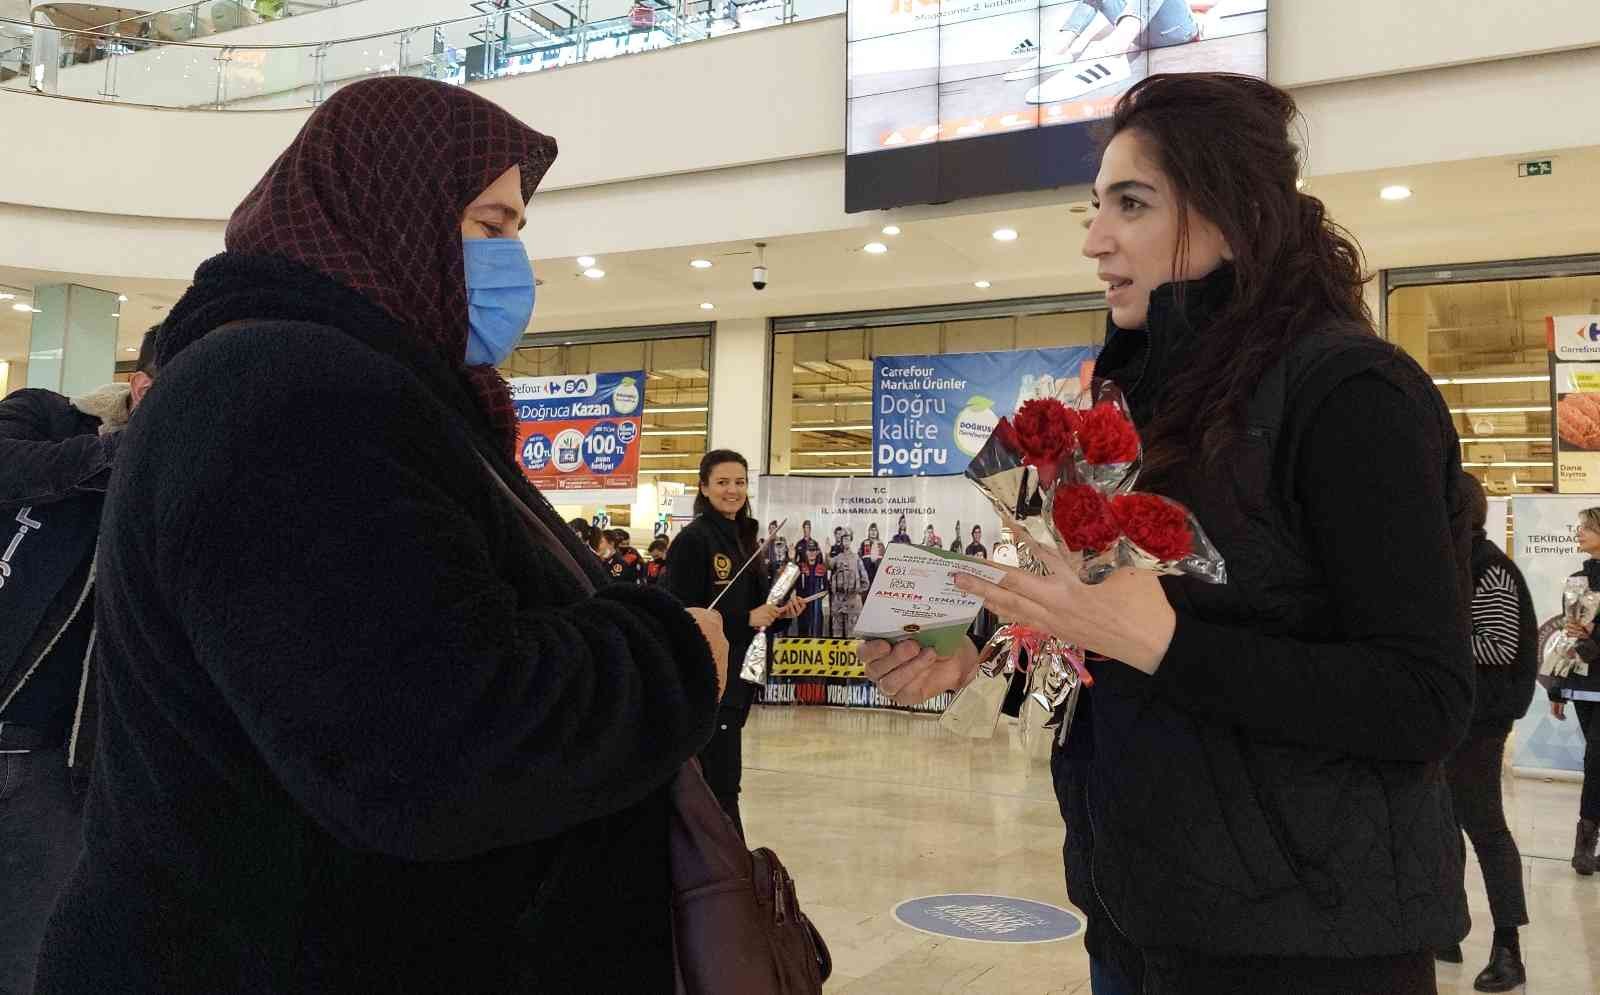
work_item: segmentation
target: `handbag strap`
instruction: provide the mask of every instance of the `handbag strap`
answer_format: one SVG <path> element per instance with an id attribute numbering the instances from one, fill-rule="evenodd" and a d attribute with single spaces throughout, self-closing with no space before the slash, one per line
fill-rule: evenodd
<path id="1" fill-rule="evenodd" d="M 553 534 L 543 520 L 504 481 L 481 452 L 476 454 L 489 477 L 517 510 L 533 539 L 556 559 L 578 584 L 584 596 L 592 596 L 596 591 L 595 585 L 558 537 Z"/>

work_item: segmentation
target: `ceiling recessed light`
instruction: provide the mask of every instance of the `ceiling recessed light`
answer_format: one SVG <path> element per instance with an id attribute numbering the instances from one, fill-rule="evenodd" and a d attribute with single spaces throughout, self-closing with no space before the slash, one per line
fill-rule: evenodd
<path id="1" fill-rule="evenodd" d="M 691 260 L 690 264 L 692 268 L 698 269 L 702 270 L 712 268 L 713 264 L 710 260 L 700 258 Z"/>
<path id="2" fill-rule="evenodd" d="M 33 310 L 30 305 L 25 303 L 17 303 L 12 305 L 12 310 L 19 312 L 29 312 Z"/>
<path id="3" fill-rule="evenodd" d="M 863 251 L 869 254 L 878 255 L 885 254 L 888 250 L 887 246 L 880 242 L 872 242 L 867 244 L 863 247 Z"/>
<path id="4" fill-rule="evenodd" d="M 714 310 L 714 305 L 710 302 L 703 302 L 700 306 L 701 309 L 707 311 Z"/>
<path id="5" fill-rule="evenodd" d="M 582 272 L 584 276 L 593 280 L 598 280 L 606 277 L 606 272 L 602 269 L 591 267 Z"/>
<path id="6" fill-rule="evenodd" d="M 123 351 L 126 353 L 135 353 L 138 351 L 136 347 L 129 346 L 131 347 L 125 347 Z"/>
<path id="7" fill-rule="evenodd" d="M 1005 242 L 1011 242 L 1017 240 L 1019 234 L 1016 230 L 1008 228 L 1002 228 L 994 231 L 992 236 L 996 241 Z"/>
<path id="8" fill-rule="evenodd" d="M 974 283 L 974 286 L 978 289 L 989 289 L 992 285 L 990 281 L 986 280 L 979 280 Z"/>
<path id="9" fill-rule="evenodd" d="M 898 225 L 889 225 L 882 228 L 882 234 L 886 236 L 897 236 L 901 234 L 902 230 Z"/>
<path id="10" fill-rule="evenodd" d="M 125 295 L 119 293 L 118 298 L 119 303 L 125 303 L 130 299 Z"/>
<path id="11" fill-rule="evenodd" d="M 1388 201 L 1399 201 L 1407 199 L 1412 196 L 1412 192 L 1409 187 L 1402 185 L 1391 185 L 1383 188 L 1380 192 L 1381 199 Z"/>
<path id="12" fill-rule="evenodd" d="M 594 267 L 596 262 L 595 258 L 591 256 L 581 256 L 576 259 L 577 264 L 581 269 L 586 269 Z"/>
<path id="13" fill-rule="evenodd" d="M 114 318 L 120 318 L 121 316 L 120 312 L 113 312 L 110 316 Z"/>

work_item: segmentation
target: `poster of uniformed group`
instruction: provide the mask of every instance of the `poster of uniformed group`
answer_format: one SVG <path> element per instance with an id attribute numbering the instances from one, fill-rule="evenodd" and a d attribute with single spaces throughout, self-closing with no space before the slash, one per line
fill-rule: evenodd
<path id="1" fill-rule="evenodd" d="M 777 565 L 789 560 L 800 563 L 801 577 L 797 593 L 809 603 L 792 634 L 801 637 L 849 637 L 889 544 L 904 543 L 987 558 L 999 536 L 999 520 L 986 498 L 963 476 L 882 478 L 766 476 L 759 481 L 756 515 L 773 538 L 769 553 L 775 574 Z"/>

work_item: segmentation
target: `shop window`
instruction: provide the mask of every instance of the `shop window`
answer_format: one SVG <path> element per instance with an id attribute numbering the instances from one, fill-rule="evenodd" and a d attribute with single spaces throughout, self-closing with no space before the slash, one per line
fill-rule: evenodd
<path id="1" fill-rule="evenodd" d="M 1399 287 L 1388 294 L 1386 327 L 1390 339 L 1410 353 L 1431 374 L 1450 407 L 1461 439 L 1463 466 L 1481 480 L 1490 494 L 1503 496 L 1554 492 L 1554 463 L 1546 324 L 1550 316 L 1595 313 L 1600 307 L 1600 275 L 1571 275 L 1425 284 Z"/>
<path id="2" fill-rule="evenodd" d="M 783 325 L 804 327 L 808 319 L 785 319 L 774 337 L 769 452 L 770 474 L 863 475 L 872 473 L 872 361 L 881 356 L 975 352 L 1101 344 L 1104 337 L 1106 311 L 1086 304 L 1103 300 L 1102 295 L 1086 295 L 1073 311 L 960 318 L 900 324 L 882 324 L 882 315 L 874 315 L 874 325 L 811 331 L 785 331 Z"/>

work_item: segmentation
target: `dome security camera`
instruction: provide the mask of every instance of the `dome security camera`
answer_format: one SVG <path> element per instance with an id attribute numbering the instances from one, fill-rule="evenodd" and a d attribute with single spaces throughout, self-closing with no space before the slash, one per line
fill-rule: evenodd
<path id="1" fill-rule="evenodd" d="M 766 243 L 758 241 L 755 245 L 757 256 L 756 264 L 752 270 L 751 281 L 753 288 L 757 291 L 763 291 L 769 284 L 769 272 L 765 259 L 765 253 Z"/>

